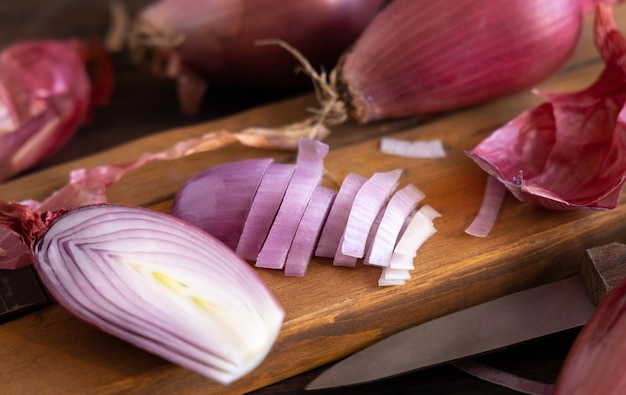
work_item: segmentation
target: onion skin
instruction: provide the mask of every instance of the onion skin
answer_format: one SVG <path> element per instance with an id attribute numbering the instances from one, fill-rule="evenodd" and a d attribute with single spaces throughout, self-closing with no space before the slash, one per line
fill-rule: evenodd
<path id="1" fill-rule="evenodd" d="M 554 394 L 559 395 L 594 394 L 611 395 L 620 395 L 626 393 L 626 342 L 626 279 L 613 289 L 597 309 L 576 339 L 567 356 L 556 383 Z"/>
<path id="2" fill-rule="evenodd" d="M 0 182 L 36 165 L 60 149 L 74 134 L 79 126 L 89 121 L 93 115 L 95 107 L 107 103 L 113 91 L 113 75 L 111 63 L 97 41 L 89 43 L 77 40 L 58 41 L 50 40 L 35 40 L 18 42 L 0 52 L 0 111 L 3 115 L 0 119 Z"/>
<path id="3" fill-rule="evenodd" d="M 580 0 L 493 0 L 487 1 L 465 0 L 395 0 L 376 16 L 364 31 L 344 60 L 340 72 L 352 117 L 361 122 L 444 111 L 464 107 L 529 88 L 557 71 L 571 55 L 579 38 L 583 16 Z"/>
<path id="4" fill-rule="evenodd" d="M 161 0 L 153 3 L 141 11 L 138 19 L 140 23 L 146 23 L 166 37 L 183 39 L 178 47 L 163 48 L 165 55 L 170 50 L 176 52 L 185 66 L 207 77 L 210 83 L 239 85 L 266 88 L 293 88 L 294 84 L 309 85 L 307 77 L 294 75 L 294 70 L 298 65 L 297 61 L 289 54 L 277 47 L 260 47 L 255 45 L 256 40 L 271 39 L 281 39 L 300 49 L 314 65 L 332 68 L 341 54 L 353 42 L 387 0 L 215 0 Z"/>
<path id="5" fill-rule="evenodd" d="M 626 100 L 626 39 L 617 28 L 609 5 L 598 3 L 594 29 L 594 40 L 605 64 L 605 69 L 593 84 L 579 92 L 563 93 L 541 93 L 547 100 L 534 108 L 525 111 L 497 130 L 467 153 L 485 171 L 499 180 L 518 199 L 551 209 L 611 209 L 616 207 L 623 186 L 626 181 L 626 123 L 624 115 Z"/>

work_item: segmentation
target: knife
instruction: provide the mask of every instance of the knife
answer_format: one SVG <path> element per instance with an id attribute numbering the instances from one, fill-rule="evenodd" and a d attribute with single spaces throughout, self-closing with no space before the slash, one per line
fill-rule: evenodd
<path id="1" fill-rule="evenodd" d="M 613 243 L 586 250 L 577 275 L 561 280 L 508 295 L 423 323 L 390 336 L 344 359 L 322 373 L 307 386 L 306 390 L 340 387 L 369 382 L 426 368 L 501 349 L 533 339 L 584 325 L 591 316 L 595 308 L 626 275 L 626 244 Z"/>

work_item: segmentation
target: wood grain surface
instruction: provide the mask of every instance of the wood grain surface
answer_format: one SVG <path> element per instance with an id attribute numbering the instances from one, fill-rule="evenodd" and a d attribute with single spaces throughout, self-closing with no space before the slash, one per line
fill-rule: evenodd
<path id="1" fill-rule="evenodd" d="M 362 125 L 349 122 L 336 128 L 327 141 L 332 148 L 325 162 L 327 184 L 336 186 L 350 171 L 366 176 L 378 171 L 404 168 L 401 184 L 413 183 L 426 193 L 425 201 L 443 214 L 436 222 L 438 232 L 423 246 L 415 260 L 413 278 L 403 287 L 377 287 L 378 269 L 361 265 L 356 268 L 335 268 L 328 260 L 314 259 L 305 278 L 288 278 L 278 271 L 258 270 L 288 313 L 276 345 L 261 366 L 238 382 L 225 387 L 115 339 L 83 323 L 56 304 L 0 326 L 0 380 L 4 393 L 182 394 L 213 393 L 280 392 L 273 384 L 303 374 L 354 352 L 397 331 L 444 314 L 532 286 L 563 278 L 576 272 L 585 249 L 611 242 L 624 242 L 626 198 L 622 197 L 616 210 L 553 212 L 517 201 L 508 194 L 495 227 L 487 238 L 475 238 L 463 233 L 480 206 L 486 175 L 464 153 L 489 133 L 541 99 L 528 91 L 468 109 L 430 117 L 393 120 Z M 165 149 L 175 142 L 213 130 L 238 130 L 250 126 L 280 126 L 306 116 L 306 107 L 315 104 L 313 96 L 307 94 L 207 121 L 211 116 L 164 124 L 162 129 L 140 133 L 128 143 L 110 144 L 112 149 L 74 152 L 61 157 L 72 161 L 49 161 L 31 173 L 0 185 L 0 199 L 43 199 L 66 182 L 70 169 L 126 162 L 144 152 Z M 268 151 L 234 145 L 173 162 L 154 162 L 128 175 L 108 191 L 109 202 L 138 205 L 166 212 L 178 187 L 193 174 L 212 165 L 245 158 L 268 157 L 287 162 L 294 160 L 294 152 Z M 592 83 L 603 67 L 590 39 L 588 22 L 578 49 L 568 66 L 540 87 L 560 91 L 579 89 Z M 378 137 L 386 135 L 409 139 L 442 139 L 448 152 L 446 158 L 422 160 L 399 158 L 379 153 Z M 117 118 L 107 123 L 106 115 L 117 103 L 100 115 L 94 128 L 105 134 L 108 128 L 131 128 L 150 112 L 138 112 L 138 119 L 129 119 L 130 126 Z M 436 393 L 445 393 L 445 383 L 438 387 L 430 382 L 424 386 Z M 617 9 L 618 20 L 626 22 L 626 8 Z M 450 374 L 439 369 L 433 376 Z M 165 84 L 156 87 L 171 93 Z M 175 105 L 168 99 L 168 112 Z"/>

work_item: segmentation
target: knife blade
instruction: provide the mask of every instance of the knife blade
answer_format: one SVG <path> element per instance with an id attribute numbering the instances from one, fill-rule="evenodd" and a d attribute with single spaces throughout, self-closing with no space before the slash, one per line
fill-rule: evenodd
<path id="1" fill-rule="evenodd" d="M 587 249 L 578 275 L 508 295 L 423 323 L 390 336 L 344 359 L 322 373 L 305 388 L 311 390 L 346 386 L 369 382 L 455 361 L 465 358 L 494 351 L 530 340 L 584 325 L 591 316 L 596 307 L 626 274 L 626 244 L 612 243 L 608 245 Z"/>

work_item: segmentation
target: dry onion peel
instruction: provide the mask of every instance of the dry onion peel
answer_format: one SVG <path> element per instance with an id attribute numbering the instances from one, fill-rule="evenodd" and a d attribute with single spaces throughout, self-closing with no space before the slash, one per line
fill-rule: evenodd
<path id="1" fill-rule="evenodd" d="M 224 384 L 234 381 L 251 371 L 263 360 L 271 348 L 280 330 L 285 313 L 253 269 L 219 241 L 200 229 L 169 215 L 137 207 L 110 205 L 91 205 L 68 211 L 36 212 L 24 206 L 0 202 L 0 223 L 18 233 L 31 248 L 36 268 L 48 289 L 59 302 L 75 315 L 104 331 L 139 347 Z"/>
<path id="2" fill-rule="evenodd" d="M 74 134 L 79 127 L 91 120 L 96 107 L 107 103 L 112 93 L 113 85 L 113 71 L 108 57 L 102 50 L 98 41 L 87 42 L 76 40 L 57 41 L 51 40 L 34 40 L 18 42 L 4 49 L 0 55 L 0 182 L 36 165 L 60 149 Z"/>
<path id="3" fill-rule="evenodd" d="M 547 101 L 531 110 L 525 111 L 477 145 L 467 154 L 485 171 L 499 180 L 518 199 L 552 209 L 586 208 L 591 209 L 610 209 L 615 207 L 626 178 L 626 134 L 625 130 L 626 74 L 626 38 L 616 29 L 609 5 L 599 4 L 597 8 L 594 39 L 605 63 L 605 69 L 595 83 L 581 92 L 555 94 L 543 93 Z"/>

